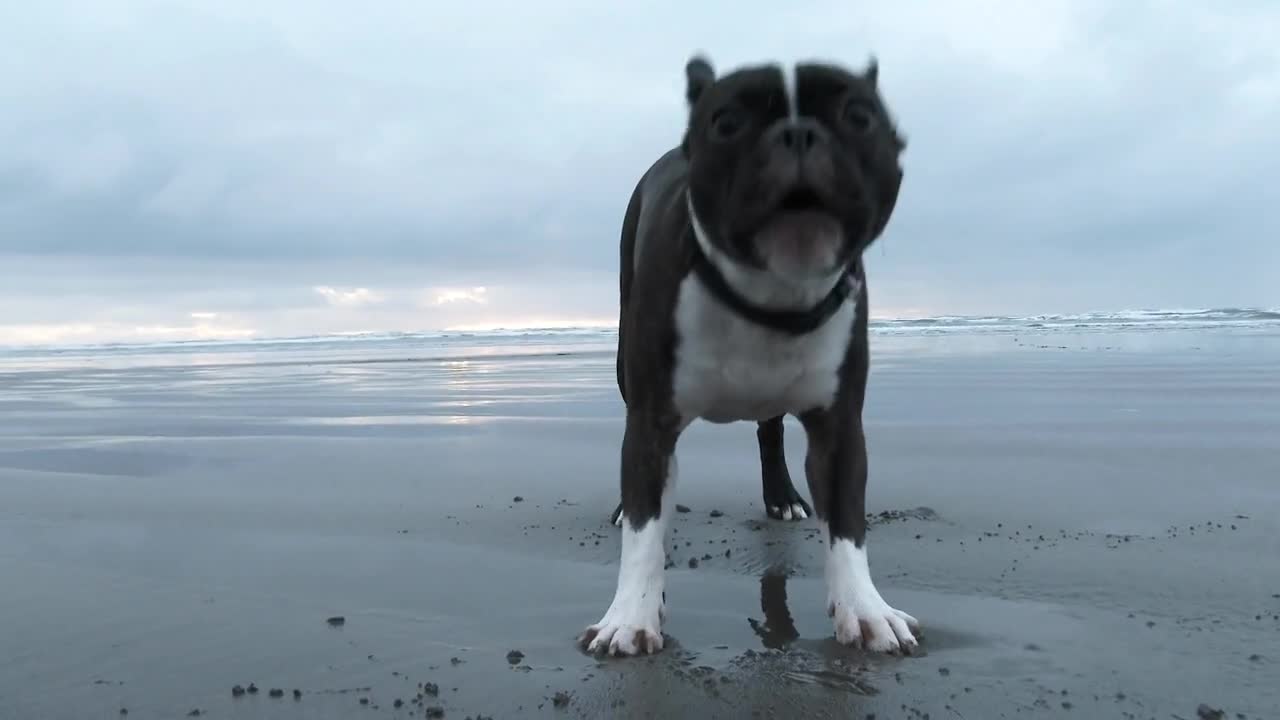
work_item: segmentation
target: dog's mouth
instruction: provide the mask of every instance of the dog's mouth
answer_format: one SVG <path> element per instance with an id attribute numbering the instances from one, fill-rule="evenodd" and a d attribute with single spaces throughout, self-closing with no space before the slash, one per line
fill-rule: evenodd
<path id="1" fill-rule="evenodd" d="M 778 210 L 784 212 L 820 212 L 826 210 L 826 206 L 819 194 L 810 188 L 806 187 L 797 187 L 787 192 L 782 198 L 778 206 Z"/>

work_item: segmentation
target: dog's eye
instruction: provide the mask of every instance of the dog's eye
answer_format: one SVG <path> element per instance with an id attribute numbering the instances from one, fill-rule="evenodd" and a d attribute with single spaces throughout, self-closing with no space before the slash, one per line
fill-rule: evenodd
<path id="1" fill-rule="evenodd" d="M 713 136 L 720 140 L 728 140 L 733 138 L 743 131 L 747 124 L 745 115 L 740 109 L 732 107 L 726 107 L 715 112 L 711 120 L 711 128 Z"/>
<path id="2" fill-rule="evenodd" d="M 875 107 L 865 99 L 854 98 L 847 101 L 842 110 L 841 116 L 844 123 L 858 133 L 867 133 L 875 127 L 878 118 Z"/>

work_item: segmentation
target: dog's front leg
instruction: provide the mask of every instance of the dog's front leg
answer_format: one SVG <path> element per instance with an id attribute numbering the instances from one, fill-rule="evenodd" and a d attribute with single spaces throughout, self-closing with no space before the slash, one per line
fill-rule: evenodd
<path id="1" fill-rule="evenodd" d="M 677 465 L 674 453 L 679 429 L 656 415 L 638 409 L 627 412 L 621 459 L 622 528 L 620 565 L 614 599 L 602 619 L 586 629 L 579 641 L 592 653 L 607 652 L 614 655 L 632 655 L 657 652 L 663 648 L 661 625 L 664 615 L 665 565 L 665 534 L 673 509 L 673 492 L 677 474 Z"/>
<path id="2" fill-rule="evenodd" d="M 867 478 L 867 458 L 864 432 L 856 412 L 836 410 L 810 412 L 801 418 L 808 437 L 806 472 L 815 506 L 827 540 L 826 579 L 828 590 L 828 613 L 833 619 L 837 641 L 845 645 L 861 646 L 872 651 L 909 653 L 919 644 L 912 630 L 919 631 L 919 623 L 915 618 L 890 606 L 881 596 L 871 577 L 867 555 L 865 494 Z"/>

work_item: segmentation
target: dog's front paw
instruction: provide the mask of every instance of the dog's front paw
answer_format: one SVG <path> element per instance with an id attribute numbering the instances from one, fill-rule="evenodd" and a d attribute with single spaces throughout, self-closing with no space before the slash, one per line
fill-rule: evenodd
<path id="1" fill-rule="evenodd" d="M 579 639 L 580 645 L 590 654 L 605 654 L 617 656 L 631 656 L 656 653 L 662 650 L 664 641 L 661 631 L 662 607 L 650 611 L 621 612 L 611 607 L 602 620 L 586 629 Z"/>
<path id="2" fill-rule="evenodd" d="M 916 635 L 920 628 L 919 622 L 913 617 L 888 605 L 878 594 L 863 593 L 859 595 L 843 596 L 829 601 L 828 613 L 833 619 L 837 642 L 843 645 L 863 648 L 876 652 L 899 653 L 911 654 L 919 645 Z"/>

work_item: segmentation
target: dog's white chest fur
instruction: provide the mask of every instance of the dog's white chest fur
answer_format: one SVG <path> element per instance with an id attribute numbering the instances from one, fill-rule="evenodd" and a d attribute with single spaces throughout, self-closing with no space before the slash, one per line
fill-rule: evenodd
<path id="1" fill-rule="evenodd" d="M 729 310 L 708 291 L 696 274 L 690 273 L 681 283 L 675 310 L 677 340 L 673 381 L 675 407 L 687 421 L 699 418 L 716 423 L 765 420 L 783 414 L 795 414 L 832 404 L 839 386 L 839 371 L 851 339 L 856 308 L 855 293 L 821 326 L 809 333 L 793 337 L 758 325 Z"/>

